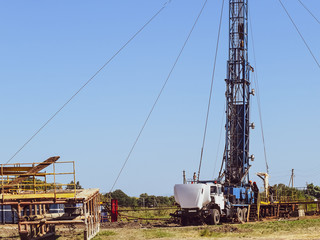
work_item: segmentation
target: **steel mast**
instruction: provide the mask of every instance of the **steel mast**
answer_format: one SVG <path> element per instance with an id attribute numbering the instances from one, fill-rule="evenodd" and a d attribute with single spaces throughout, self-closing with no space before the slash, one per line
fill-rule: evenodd
<path id="1" fill-rule="evenodd" d="M 249 159 L 254 157 L 249 155 L 249 127 L 254 128 L 254 124 L 249 124 L 250 95 L 255 92 L 250 92 L 250 84 L 249 73 L 251 68 L 248 62 L 248 0 L 229 0 L 229 59 L 227 63 L 226 94 L 226 137 L 224 158 L 225 164 L 225 186 L 242 186 L 249 181 L 248 171 L 250 167 L 249 163 Z"/>

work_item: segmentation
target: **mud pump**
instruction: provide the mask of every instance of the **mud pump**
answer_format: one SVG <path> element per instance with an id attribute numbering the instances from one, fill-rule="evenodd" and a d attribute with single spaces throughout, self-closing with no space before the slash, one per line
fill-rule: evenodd
<path id="1" fill-rule="evenodd" d="M 254 124 L 249 122 L 250 102 L 250 96 L 254 94 L 254 89 L 250 90 L 250 71 L 254 69 L 248 64 L 248 0 L 229 0 L 229 58 L 227 63 L 226 92 L 226 106 L 225 145 L 223 158 L 220 173 L 216 180 L 200 181 L 199 178 L 191 183 L 177 184 L 174 187 L 174 194 L 176 202 L 181 206 L 181 210 L 176 212 L 175 216 L 180 218 L 182 225 L 196 224 L 202 221 L 213 224 L 218 224 L 220 220 L 229 221 L 247 221 L 249 208 L 256 204 L 258 188 L 249 181 L 250 160 L 254 161 L 254 155 L 249 155 L 249 134 L 250 128 L 254 129 Z"/>

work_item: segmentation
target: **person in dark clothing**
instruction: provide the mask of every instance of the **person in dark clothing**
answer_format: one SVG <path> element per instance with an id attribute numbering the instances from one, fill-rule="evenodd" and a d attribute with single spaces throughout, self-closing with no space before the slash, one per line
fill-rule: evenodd
<path id="1" fill-rule="evenodd" d="M 240 43 L 240 47 L 243 48 L 244 48 L 244 25 L 243 23 L 239 23 L 238 27 L 238 31 Z"/>
<path id="2" fill-rule="evenodd" d="M 269 199 L 272 204 L 274 200 L 274 198 L 273 200 L 274 190 L 272 186 L 269 186 Z"/>
<path id="3" fill-rule="evenodd" d="M 254 191 L 254 203 L 257 204 L 258 195 L 259 193 L 259 189 L 256 183 L 257 182 L 253 182 L 252 187 L 251 186 L 253 193 Z"/>
<path id="4" fill-rule="evenodd" d="M 193 179 L 193 183 L 196 183 L 197 179 L 196 171 L 195 173 L 194 171 Z"/>

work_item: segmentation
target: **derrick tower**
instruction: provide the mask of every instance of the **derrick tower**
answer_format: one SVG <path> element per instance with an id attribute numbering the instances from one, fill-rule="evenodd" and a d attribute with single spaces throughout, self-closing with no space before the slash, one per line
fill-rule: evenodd
<path id="1" fill-rule="evenodd" d="M 248 171 L 250 166 L 249 163 L 249 130 L 250 126 L 249 119 L 249 112 L 250 108 L 249 104 L 250 96 L 253 92 L 250 93 L 250 84 L 249 73 L 251 68 L 248 62 L 248 0 L 229 0 L 229 59 L 227 63 L 226 92 L 226 135 L 224 159 L 225 163 L 225 182 L 226 186 L 241 186 L 249 181 Z M 253 123 L 250 127 L 254 127 Z"/>

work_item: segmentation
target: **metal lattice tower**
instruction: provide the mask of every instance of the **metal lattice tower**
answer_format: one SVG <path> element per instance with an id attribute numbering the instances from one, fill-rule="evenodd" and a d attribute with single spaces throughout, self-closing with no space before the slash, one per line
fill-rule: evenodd
<path id="1" fill-rule="evenodd" d="M 249 167 L 249 124 L 249 112 L 250 108 L 249 104 L 250 96 L 250 85 L 249 72 L 251 67 L 248 62 L 248 0 L 229 0 L 229 59 L 227 65 L 226 92 L 226 140 L 224 160 L 225 162 L 225 181 L 226 185 L 234 186 L 238 186 L 249 181 L 249 177 L 248 173 Z"/>

